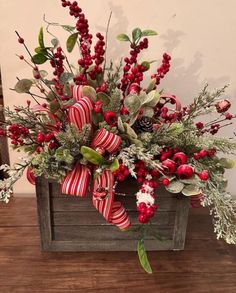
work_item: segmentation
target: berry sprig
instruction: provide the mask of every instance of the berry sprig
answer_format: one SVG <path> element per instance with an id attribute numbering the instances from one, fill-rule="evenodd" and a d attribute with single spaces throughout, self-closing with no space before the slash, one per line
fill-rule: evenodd
<path id="1" fill-rule="evenodd" d="M 157 74 L 154 74 L 150 77 L 156 80 L 156 85 L 158 85 L 160 84 L 160 80 L 164 78 L 167 73 L 168 73 L 170 68 L 170 64 L 171 56 L 169 54 L 165 53 L 164 52 L 161 66 L 157 69 Z"/>

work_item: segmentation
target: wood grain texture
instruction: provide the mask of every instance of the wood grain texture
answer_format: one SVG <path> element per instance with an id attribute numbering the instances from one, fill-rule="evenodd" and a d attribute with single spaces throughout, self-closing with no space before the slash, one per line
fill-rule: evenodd
<path id="1" fill-rule="evenodd" d="M 40 245 L 39 229 L 37 223 L 37 213 L 36 200 L 32 198 L 14 198 L 9 205 L 0 204 L 0 211 L 4 214 L 4 218 L 0 217 L 0 293 L 30 293 L 34 292 L 47 293 L 64 293 L 71 292 L 88 293 L 92 292 L 107 293 L 114 292 L 123 293 L 132 292 L 137 293 L 142 292 L 175 293 L 236 293 L 236 247 L 215 239 L 211 222 L 207 209 L 191 209 L 188 224 L 185 251 L 155 251 L 148 253 L 154 272 L 151 276 L 142 271 L 139 265 L 136 252 L 41 252 Z M 22 212 L 12 217 L 16 210 Z M 27 220 L 32 219 L 31 226 Z"/>
<path id="2" fill-rule="evenodd" d="M 89 193 L 84 199 L 78 196 L 62 195 L 60 189 L 60 185 L 50 180 L 46 180 L 43 177 L 37 178 L 36 189 L 42 248 L 45 251 L 99 251 L 103 250 L 108 251 L 135 251 L 140 233 L 123 233 L 113 225 L 107 222 L 95 209 L 91 202 L 91 196 Z M 164 242 L 156 246 L 153 235 L 146 246 L 147 250 L 165 250 L 173 249 L 180 250 L 184 248 L 185 235 L 188 218 L 188 198 L 180 195 L 172 195 L 163 188 L 158 191 L 158 203 L 161 207 L 152 220 L 153 230 L 158 232 L 163 236 L 168 238 L 169 242 Z M 135 194 L 138 189 L 136 182 L 133 179 L 117 186 L 116 201 L 120 201 L 128 212 L 133 225 L 139 224 L 137 220 L 138 213 L 136 207 Z M 120 194 L 125 192 L 125 196 Z"/>

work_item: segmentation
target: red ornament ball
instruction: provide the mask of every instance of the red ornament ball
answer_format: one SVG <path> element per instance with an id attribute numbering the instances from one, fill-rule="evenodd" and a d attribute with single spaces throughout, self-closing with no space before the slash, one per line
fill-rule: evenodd
<path id="1" fill-rule="evenodd" d="M 182 165 L 187 163 L 187 159 L 188 159 L 186 154 L 182 152 L 178 152 L 174 154 L 173 159 L 177 164 Z"/>
<path id="2" fill-rule="evenodd" d="M 177 168 L 177 174 L 180 179 L 189 179 L 193 176 L 194 172 L 194 168 L 192 166 L 185 164 L 181 165 Z"/>
<path id="3" fill-rule="evenodd" d="M 169 159 L 168 159 L 162 162 L 163 173 L 164 172 L 166 174 L 170 174 L 174 173 L 176 169 L 176 165 L 174 161 Z"/>
<path id="4" fill-rule="evenodd" d="M 163 186 L 168 186 L 170 182 L 171 181 L 167 178 L 163 178 L 161 183 L 162 183 Z"/>
<path id="5" fill-rule="evenodd" d="M 209 174 L 208 170 L 204 170 L 198 174 L 199 178 L 204 181 L 208 180 L 209 176 Z"/>

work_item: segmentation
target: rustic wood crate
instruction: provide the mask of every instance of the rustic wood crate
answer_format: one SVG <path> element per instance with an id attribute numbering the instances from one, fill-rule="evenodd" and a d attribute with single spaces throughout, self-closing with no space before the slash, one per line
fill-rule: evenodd
<path id="1" fill-rule="evenodd" d="M 139 234 L 135 232 L 122 232 L 115 226 L 107 222 L 92 205 L 91 197 L 89 193 L 85 199 L 78 196 L 63 195 L 60 191 L 60 185 L 52 181 L 37 177 L 36 188 L 39 221 L 41 237 L 41 248 L 45 251 L 136 251 Z M 150 237 L 145 240 L 145 246 L 147 250 L 180 250 L 184 249 L 185 238 L 188 216 L 189 205 L 188 198 L 180 195 L 173 195 L 163 189 L 158 191 L 158 196 L 157 203 L 159 207 L 152 221 L 154 228 L 168 240 L 160 241 Z M 138 225 L 136 206 L 134 195 L 137 190 L 137 188 L 132 180 L 119 186 L 119 191 L 127 193 L 127 196 L 116 196 L 117 200 L 121 201 L 126 209 L 134 225 Z"/>

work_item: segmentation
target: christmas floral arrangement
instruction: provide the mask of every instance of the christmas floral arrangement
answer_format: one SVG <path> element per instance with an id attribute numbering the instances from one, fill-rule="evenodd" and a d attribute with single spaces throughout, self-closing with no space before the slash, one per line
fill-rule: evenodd
<path id="1" fill-rule="evenodd" d="M 115 185 L 132 177 L 139 188 L 133 199 L 137 204 L 140 238 L 138 249 L 140 260 L 145 270 L 151 272 L 144 248 L 144 233 L 158 209 L 155 199 L 159 185 L 163 186 L 170 192 L 198 198 L 203 206 L 208 206 L 212 215 L 217 238 L 223 238 L 227 243 L 236 244 L 236 203 L 226 190 L 227 182 L 224 176 L 225 169 L 233 168 L 233 161 L 224 155 L 233 153 L 236 149 L 236 142 L 233 138 L 223 138 L 216 135 L 220 129 L 232 123 L 231 120 L 236 117 L 228 111 L 231 105 L 228 99 L 223 98 L 226 87 L 211 92 L 206 85 L 189 106 L 183 107 L 176 96 L 164 92 L 159 85 L 169 70 L 171 57 L 165 52 L 161 64 L 153 74 L 152 62 L 140 60 L 140 53 L 149 47 L 148 37 L 156 35 L 156 31 L 137 28 L 133 30 L 131 36 L 121 34 L 117 36 L 117 40 L 127 42 L 130 48 L 129 54 L 116 67 L 111 61 L 109 65 L 106 59 L 107 37 L 97 32 L 94 48 L 92 35 L 89 31 L 88 21 L 77 2 L 62 0 L 62 4 L 76 20 L 76 26 L 61 25 L 69 34 L 66 44 L 67 52 L 79 51 L 80 55 L 77 66 L 71 64 L 58 39 L 53 36 L 51 43 L 45 41 L 43 28 L 40 29 L 37 47 L 34 54 L 30 52 L 23 38 L 17 33 L 19 43 L 25 48 L 29 58 L 22 55 L 17 56 L 31 67 L 32 73 L 28 78 L 18 78 L 14 91 L 30 97 L 24 106 L 15 106 L 14 110 L 4 108 L 5 121 L 1 121 L 0 135 L 8 138 L 13 148 L 26 153 L 25 157 L 11 168 L 3 164 L 0 169 L 7 173 L 8 177 L 0 182 L 0 199 L 8 203 L 13 185 L 22 175 L 26 168 L 29 182 L 34 183 L 34 178 L 41 175 L 55 180 L 61 184 L 62 193 L 72 195 L 85 196 L 88 190 L 92 195 L 92 204 L 106 219 L 122 230 L 132 230 L 129 216 L 120 202 L 115 201 Z M 41 64 L 49 62 L 53 70 L 52 75 L 41 69 Z M 143 84 L 144 74 L 151 71 L 149 84 Z M 57 24 L 47 23 L 46 31 L 51 35 L 50 27 Z M 211 120 L 210 113 L 216 114 Z"/>

